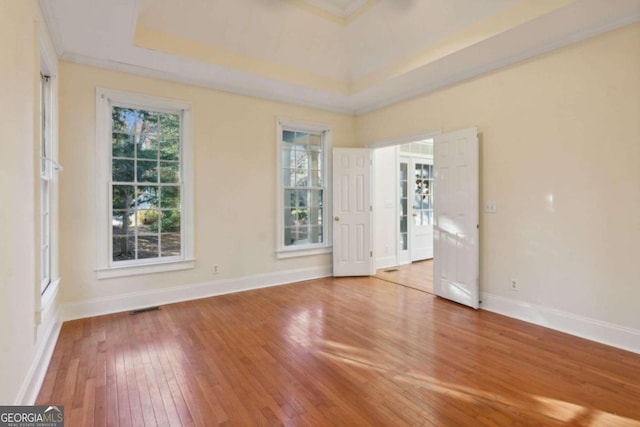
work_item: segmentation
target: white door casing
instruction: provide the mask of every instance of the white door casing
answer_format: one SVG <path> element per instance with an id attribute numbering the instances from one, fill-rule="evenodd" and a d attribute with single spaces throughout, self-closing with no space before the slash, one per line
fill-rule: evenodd
<path id="1" fill-rule="evenodd" d="M 333 276 L 356 276 L 375 274 L 372 253 L 371 222 L 371 150 L 358 148 L 333 148 L 333 155 L 333 260 Z"/>
<path id="2" fill-rule="evenodd" d="M 436 295 L 478 309 L 479 301 L 479 145 L 476 127 L 435 136 L 434 142 L 435 187 L 434 256 L 434 290 Z"/>

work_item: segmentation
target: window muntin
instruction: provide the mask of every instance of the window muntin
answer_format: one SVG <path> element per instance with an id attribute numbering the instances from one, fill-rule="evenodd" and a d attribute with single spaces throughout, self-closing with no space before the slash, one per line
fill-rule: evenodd
<path id="1" fill-rule="evenodd" d="M 284 129 L 282 135 L 282 170 L 284 197 L 284 247 L 323 244 L 324 240 L 323 222 L 324 218 L 323 211 L 324 184 L 323 161 L 324 150 L 322 140 L 322 134 L 289 130 Z"/>
<path id="2" fill-rule="evenodd" d="M 112 227 L 111 260 L 114 264 L 145 260 L 178 257 L 182 256 L 182 242 L 181 197 L 182 189 L 181 166 L 181 139 L 182 113 L 158 111 L 152 109 L 134 108 L 113 104 L 111 108 L 111 223 Z"/>
<path id="3" fill-rule="evenodd" d="M 408 179 L 408 162 L 401 162 L 399 170 L 400 184 L 399 216 L 400 221 L 399 223 L 400 239 L 399 243 L 400 251 L 406 251 L 408 248 Z"/>
<path id="4" fill-rule="evenodd" d="M 96 189 L 98 226 L 97 231 L 97 278 L 102 279 L 195 268 L 194 250 L 193 191 L 193 162 L 192 114 L 190 104 L 176 100 L 108 89 L 96 88 L 96 143 L 97 185 Z"/>
<path id="5" fill-rule="evenodd" d="M 43 295 L 52 280 L 51 268 L 52 260 L 51 227 L 51 181 L 53 172 L 51 154 L 52 149 L 51 132 L 50 133 L 52 116 L 50 107 L 51 93 L 51 85 L 49 77 L 41 74 L 40 97 L 41 116 L 40 151 L 40 267 L 40 280 L 41 286 L 40 291 Z"/>
<path id="6" fill-rule="evenodd" d="M 277 159 L 278 170 L 277 179 L 278 190 L 277 201 L 277 222 L 278 228 L 276 253 L 278 258 L 285 258 L 319 254 L 331 252 L 331 221 L 326 220 L 331 216 L 331 195 L 328 183 L 331 167 L 330 163 L 331 131 L 327 126 L 289 120 L 277 119 L 277 140 L 278 144 Z"/>
<path id="7" fill-rule="evenodd" d="M 414 198 L 414 224 L 419 226 L 422 225 L 433 225 L 433 199 L 434 175 L 433 164 L 415 162 L 414 178 L 416 183 Z"/>

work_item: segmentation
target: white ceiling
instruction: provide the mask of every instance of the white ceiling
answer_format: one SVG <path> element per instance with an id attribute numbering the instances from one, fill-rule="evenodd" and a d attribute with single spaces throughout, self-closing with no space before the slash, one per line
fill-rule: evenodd
<path id="1" fill-rule="evenodd" d="M 194 84 L 228 91 L 342 112 L 361 113 L 440 88 L 607 30 L 640 20 L 640 0 L 196 0 L 40 0 L 58 52 L 62 59 Z"/>
<path id="2" fill-rule="evenodd" d="M 316 6 L 328 12 L 336 15 L 342 17 L 347 17 L 351 15 L 364 5 L 368 0 L 303 0 L 307 3 L 311 5 Z"/>

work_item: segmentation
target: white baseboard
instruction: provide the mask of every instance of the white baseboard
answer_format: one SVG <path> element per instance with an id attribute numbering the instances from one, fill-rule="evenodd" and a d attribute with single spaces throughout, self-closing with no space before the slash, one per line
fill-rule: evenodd
<path id="1" fill-rule="evenodd" d="M 238 278 L 214 280 L 209 282 L 145 291 L 64 304 L 62 308 L 63 320 L 71 320 L 132 310 L 148 307 L 232 293 L 314 279 L 332 276 L 332 265 L 317 267 L 269 273 Z"/>
<path id="2" fill-rule="evenodd" d="M 546 307 L 486 293 L 482 293 L 482 309 L 504 315 L 566 333 L 640 354 L 640 330 L 625 327 L 601 321 Z"/>
<path id="3" fill-rule="evenodd" d="M 35 332 L 39 335 L 36 353 L 22 386 L 17 395 L 15 401 L 14 405 L 34 405 L 41 387 L 57 342 L 62 325 L 58 300 L 59 280 L 47 291 L 46 304 L 42 306 L 41 316 L 43 321 L 39 327 L 43 330 Z"/>
<path id="4" fill-rule="evenodd" d="M 398 265 L 397 258 L 396 256 L 388 256 L 386 257 L 379 257 L 375 259 L 375 268 L 378 269 L 390 267 Z"/>

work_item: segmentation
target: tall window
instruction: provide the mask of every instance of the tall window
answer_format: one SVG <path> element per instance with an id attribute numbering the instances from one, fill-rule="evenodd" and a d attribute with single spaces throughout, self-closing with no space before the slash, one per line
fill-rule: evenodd
<path id="1" fill-rule="evenodd" d="M 187 170 L 192 167 L 187 163 L 187 142 L 185 118 L 188 114 L 187 109 L 169 102 L 128 95 L 100 94 L 107 110 L 107 124 L 103 126 L 102 151 L 108 150 L 108 163 L 104 169 L 109 171 L 108 177 L 109 205 L 105 207 L 107 220 L 107 240 L 99 243 L 108 247 L 108 260 L 102 260 L 104 269 L 111 269 L 107 276 L 124 275 L 112 273 L 116 268 L 145 267 L 191 260 L 191 237 L 184 231 L 191 228 L 189 195 L 191 191 Z M 125 272 L 133 274 L 160 271 L 156 267 L 137 270 L 130 269 Z"/>
<path id="2" fill-rule="evenodd" d="M 279 217 L 279 236 L 278 255 L 283 257 L 325 252 L 329 245 L 327 221 L 329 211 L 328 207 L 327 174 L 327 165 L 329 145 L 329 130 L 325 127 L 312 126 L 295 123 L 286 123 L 279 121 L 278 131 L 279 143 L 279 178 L 280 196 L 278 213 Z"/>
<path id="3" fill-rule="evenodd" d="M 51 94 L 50 77 L 41 74 L 40 96 L 41 118 L 40 149 L 40 256 L 41 264 L 40 268 L 41 292 L 43 294 L 51 283 L 52 259 L 51 228 L 52 223 L 51 214 L 51 182 L 54 171 L 54 166 L 52 158 L 51 123 Z"/>
<path id="4" fill-rule="evenodd" d="M 40 131 L 34 147 L 38 156 L 38 164 L 35 169 L 36 177 L 34 191 L 38 198 L 37 209 L 38 218 L 36 223 L 38 240 L 34 242 L 36 252 L 39 256 L 36 289 L 39 288 L 41 298 L 35 300 L 37 312 L 44 314 L 45 319 L 36 318 L 36 323 L 45 322 L 52 319 L 46 318 L 46 313 L 52 313 L 48 309 L 54 303 L 60 281 L 58 265 L 59 256 L 58 243 L 59 230 L 58 221 L 59 204 L 58 189 L 58 173 L 63 170 L 58 162 L 57 127 L 58 108 L 57 103 L 57 59 L 55 51 L 49 40 L 46 27 L 38 23 L 37 27 L 39 50 L 39 68 L 40 74 L 39 97 L 39 125 Z"/>

